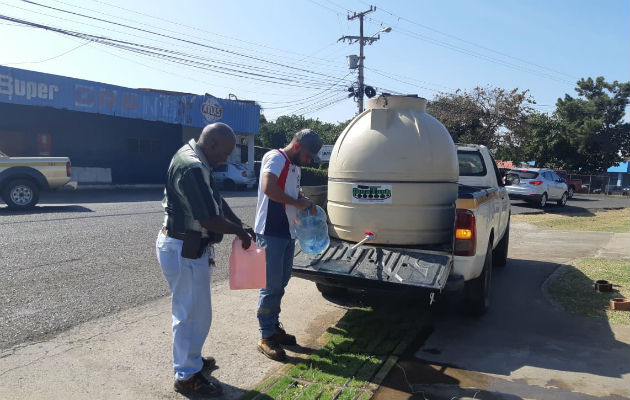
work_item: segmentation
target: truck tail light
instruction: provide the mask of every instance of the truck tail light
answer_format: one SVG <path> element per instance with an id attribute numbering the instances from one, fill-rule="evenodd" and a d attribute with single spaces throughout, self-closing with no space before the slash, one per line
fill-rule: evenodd
<path id="1" fill-rule="evenodd" d="M 241 177 L 247 177 L 247 172 L 246 171 L 242 171 L 241 175 L 243 176 Z"/>
<path id="2" fill-rule="evenodd" d="M 540 185 L 544 182 L 538 180 L 536 181 L 530 181 L 529 183 L 533 185 Z"/>
<path id="3" fill-rule="evenodd" d="M 66 163 L 66 169 L 67 177 L 71 177 L 71 162 L 69 161 L 67 162 Z"/>
<path id="4" fill-rule="evenodd" d="M 460 209 L 456 209 L 455 234 L 455 255 L 462 256 L 474 256 L 476 252 L 476 223 L 474 214 L 470 210 Z"/>

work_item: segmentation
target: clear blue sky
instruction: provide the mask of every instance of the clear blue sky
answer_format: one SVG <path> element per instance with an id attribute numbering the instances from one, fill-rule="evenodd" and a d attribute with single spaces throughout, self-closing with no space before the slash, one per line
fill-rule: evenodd
<path id="1" fill-rule="evenodd" d="M 347 21 L 348 10 L 363 11 L 374 5 L 378 10 L 366 16 L 365 35 L 372 35 L 384 27 L 392 27 L 391 33 L 381 33 L 381 40 L 366 48 L 366 83 L 385 90 L 417 94 L 430 99 L 438 92 L 486 86 L 530 89 L 540 111 L 551 111 L 558 97 L 574 92 L 574 83 L 581 77 L 603 76 L 608 80 L 630 81 L 630 2 L 624 0 L 590 1 L 516 1 L 496 0 L 424 1 L 294 0 L 263 1 L 141 0 L 33 0 L 39 3 L 205 44 L 218 50 L 88 19 L 16 0 L 0 0 L 0 14 L 65 29 L 186 53 L 177 57 L 200 57 L 216 71 L 209 71 L 154 58 L 51 32 L 0 21 L 0 64 L 130 87 L 145 87 L 226 97 L 230 94 L 260 102 L 268 119 L 291 112 L 332 122 L 349 119 L 356 113 L 356 105 L 352 99 L 343 100 L 345 84 L 356 79 L 356 71 L 347 70 L 345 55 L 358 53 L 358 46 L 336 41 L 343 35 L 358 35 L 358 21 Z M 216 67 L 239 71 L 256 80 L 226 75 L 217 71 Z M 283 79 L 284 85 L 259 81 Z"/>

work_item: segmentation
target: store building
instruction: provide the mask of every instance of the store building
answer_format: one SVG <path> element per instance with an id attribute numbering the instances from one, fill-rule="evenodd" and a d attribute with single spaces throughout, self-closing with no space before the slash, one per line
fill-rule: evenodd
<path id="1" fill-rule="evenodd" d="M 197 137 L 205 125 L 215 122 L 224 122 L 231 126 L 237 134 L 237 146 L 229 161 L 244 164 L 254 170 L 254 136 L 258 133 L 260 108 L 255 102 L 222 99 L 209 95 L 198 95 L 149 89 L 136 89 L 7 67 L 0 65 L 0 150 L 10 156 L 69 156 L 72 162 L 74 178 L 83 183 L 145 184 L 164 183 L 170 158 L 184 142 Z"/>

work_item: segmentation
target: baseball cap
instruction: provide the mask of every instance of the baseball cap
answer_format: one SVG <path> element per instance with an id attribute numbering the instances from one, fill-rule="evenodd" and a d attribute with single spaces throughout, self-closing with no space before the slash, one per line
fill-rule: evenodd
<path id="1" fill-rule="evenodd" d="M 321 139 L 317 133 L 310 129 L 303 129 L 295 134 L 294 138 L 300 145 L 308 150 L 312 157 L 314 162 L 320 162 L 318 155 L 318 153 L 321 148 L 323 143 Z"/>

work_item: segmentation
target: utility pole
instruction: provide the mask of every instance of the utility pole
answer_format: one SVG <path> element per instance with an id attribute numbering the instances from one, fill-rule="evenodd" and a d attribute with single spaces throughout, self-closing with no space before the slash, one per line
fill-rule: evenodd
<path id="1" fill-rule="evenodd" d="M 364 16 L 369 13 L 376 11 L 376 7 L 371 6 L 369 10 L 358 13 L 353 13 L 353 15 L 348 15 L 348 20 L 353 20 L 358 18 L 360 23 L 360 36 L 344 36 L 337 40 L 339 41 L 343 41 L 347 40 L 350 44 L 358 42 L 360 46 L 360 51 L 358 63 L 358 73 L 357 92 L 354 94 L 357 100 L 359 113 L 363 112 L 364 108 L 363 103 L 363 98 L 365 89 L 364 84 L 364 44 L 371 44 L 376 40 L 380 39 L 380 35 L 376 36 L 368 37 L 363 36 L 363 28 Z"/>

